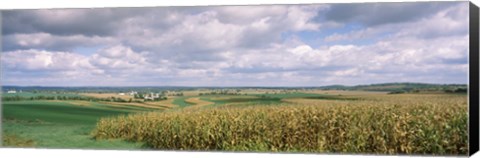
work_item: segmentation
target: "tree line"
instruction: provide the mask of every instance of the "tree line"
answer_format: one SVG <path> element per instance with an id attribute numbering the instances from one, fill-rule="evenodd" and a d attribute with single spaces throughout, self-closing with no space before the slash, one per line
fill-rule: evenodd
<path id="1" fill-rule="evenodd" d="M 199 93 L 200 96 L 205 95 L 242 95 L 242 93 L 232 92 L 220 91 L 222 92 L 211 92 Z M 246 93 L 245 94 L 246 96 Z"/>
<path id="2" fill-rule="evenodd" d="M 120 98 L 113 97 L 107 98 L 100 98 L 81 96 L 43 96 L 43 95 L 28 97 L 22 97 L 17 95 L 15 96 L 2 96 L 2 100 L 5 101 L 18 101 L 37 100 L 74 100 L 93 101 L 99 101 L 118 102 L 133 102 L 132 99 L 128 100 L 128 101 L 124 99 Z"/>

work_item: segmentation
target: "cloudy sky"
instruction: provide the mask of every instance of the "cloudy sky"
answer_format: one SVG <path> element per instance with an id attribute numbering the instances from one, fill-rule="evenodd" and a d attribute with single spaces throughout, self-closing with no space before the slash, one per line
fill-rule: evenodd
<path id="1" fill-rule="evenodd" d="M 418 2 L 414 3 L 367 3 L 299 5 L 227 6 L 193 7 L 121 8 L 31 10 L 2 11 L 2 49 L 1 60 L 3 85 L 78 86 L 258 86 L 317 86 L 335 84 L 351 85 L 392 82 L 467 83 L 468 61 L 468 2 Z"/>

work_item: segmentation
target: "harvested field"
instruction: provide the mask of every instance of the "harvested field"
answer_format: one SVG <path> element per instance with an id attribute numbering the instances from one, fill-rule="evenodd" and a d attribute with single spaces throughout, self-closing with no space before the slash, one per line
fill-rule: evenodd
<path id="1" fill-rule="evenodd" d="M 321 94 L 338 95 L 377 95 L 386 94 L 389 92 L 385 92 L 369 91 L 352 91 L 334 90 L 310 90 L 308 91 L 302 91 L 300 92 L 306 93 Z"/>
<path id="2" fill-rule="evenodd" d="M 198 108 L 210 105 L 211 105 L 215 104 L 212 102 L 201 100 L 200 98 L 197 97 L 193 98 L 189 98 L 184 101 L 195 105 L 187 107 L 188 108 Z"/>
<path id="3" fill-rule="evenodd" d="M 116 106 L 130 106 L 146 108 L 155 109 L 166 109 L 166 107 L 156 105 L 141 103 L 133 103 L 135 102 L 129 103 L 113 102 L 100 102 L 100 103 Z"/>
<path id="4" fill-rule="evenodd" d="M 88 101 L 78 101 L 74 100 L 76 101 L 64 101 L 70 104 L 81 106 L 92 106 L 93 105 L 92 102 Z"/>
<path id="5" fill-rule="evenodd" d="M 134 99 L 133 96 L 127 95 L 120 95 L 116 93 L 81 93 L 78 95 L 88 96 L 88 97 L 105 98 L 112 98 L 110 97 L 120 98 L 125 100 Z"/>
<path id="6" fill-rule="evenodd" d="M 229 100 L 233 98 L 237 98 L 248 99 L 255 99 L 259 97 L 255 96 L 217 96 L 215 97 L 211 97 L 208 99 L 213 100 L 220 101 L 225 100 Z"/>
<path id="7" fill-rule="evenodd" d="M 173 98 L 169 98 L 166 100 L 164 100 L 152 102 L 144 102 L 144 104 L 155 106 L 163 107 L 168 108 L 174 108 L 178 106 L 174 104 L 173 103 L 174 99 Z"/>

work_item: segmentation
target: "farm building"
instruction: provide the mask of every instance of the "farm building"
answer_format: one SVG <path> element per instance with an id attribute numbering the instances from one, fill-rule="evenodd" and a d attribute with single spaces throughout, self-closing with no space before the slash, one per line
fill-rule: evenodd
<path id="1" fill-rule="evenodd" d="M 146 94 L 144 97 L 145 100 L 154 100 L 158 98 L 160 98 L 160 94 L 158 93 L 149 93 L 151 94 Z"/>
<path id="2" fill-rule="evenodd" d="M 135 94 L 139 94 L 135 91 L 131 91 L 129 94 L 129 95 L 134 96 Z"/>
<path id="3" fill-rule="evenodd" d="M 16 93 L 16 91 L 14 90 L 11 90 L 7 91 L 7 93 Z"/>

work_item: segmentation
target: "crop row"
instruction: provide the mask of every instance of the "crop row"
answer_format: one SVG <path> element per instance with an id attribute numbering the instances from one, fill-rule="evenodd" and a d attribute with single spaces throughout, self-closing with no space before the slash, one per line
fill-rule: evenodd
<path id="1" fill-rule="evenodd" d="M 153 148 L 167 150 L 207 150 L 228 151 L 307 152 L 326 153 L 331 152 L 340 153 L 415 154 L 456 155 L 468 153 L 468 141 L 467 124 L 468 120 L 466 98 L 459 96 L 426 96 L 422 97 L 400 98 L 392 97 L 384 99 L 353 101 L 325 101 L 318 104 L 312 103 L 296 103 L 262 106 L 244 106 L 240 107 L 228 106 L 198 110 L 185 110 L 166 112 L 156 112 L 101 119 L 92 133 L 96 139 L 121 138 L 132 141 L 140 141 Z"/>

